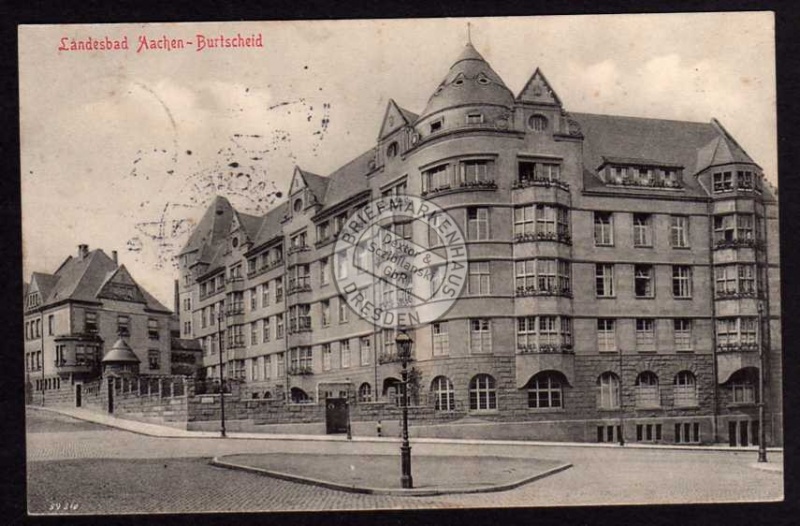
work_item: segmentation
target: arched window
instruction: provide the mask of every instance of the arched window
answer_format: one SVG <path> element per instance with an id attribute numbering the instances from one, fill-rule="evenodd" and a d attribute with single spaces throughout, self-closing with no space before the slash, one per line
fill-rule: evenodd
<path id="1" fill-rule="evenodd" d="M 292 387 L 290 393 L 290 398 L 293 403 L 308 403 L 312 402 L 307 393 L 301 389 L 296 387 Z"/>
<path id="2" fill-rule="evenodd" d="M 265 391 L 263 395 L 263 398 L 266 399 L 271 399 L 272 397 L 271 392 L 269 391 Z"/>
<path id="3" fill-rule="evenodd" d="M 479 374 L 472 378 L 469 385 L 470 405 L 470 410 L 493 410 L 497 409 L 497 405 L 495 380 L 492 376 L 485 374 Z"/>
<path id="4" fill-rule="evenodd" d="M 547 130 L 548 122 L 547 118 L 541 115 L 536 114 L 529 117 L 528 122 L 528 126 L 531 131 L 542 132 Z"/>
<path id="5" fill-rule="evenodd" d="M 738 371 L 731 376 L 729 382 L 732 393 L 732 402 L 741 404 L 758 403 L 757 388 L 758 377 L 757 369 L 753 368 L 746 368 Z"/>
<path id="6" fill-rule="evenodd" d="M 372 402 L 372 389 L 370 384 L 365 382 L 361 384 L 358 390 L 358 402 Z"/>
<path id="7" fill-rule="evenodd" d="M 638 375 L 635 383 L 636 389 L 636 407 L 660 407 L 659 383 L 657 375 L 650 371 L 645 371 Z"/>
<path id="8" fill-rule="evenodd" d="M 559 408 L 563 407 L 563 394 L 562 390 L 565 382 L 562 374 L 554 371 L 546 371 L 537 374 L 530 379 L 528 383 L 528 408 Z"/>
<path id="9" fill-rule="evenodd" d="M 451 411 L 455 410 L 455 394 L 452 382 L 446 376 L 438 376 L 433 380 L 431 388 L 434 396 L 435 406 L 435 410 L 440 411 Z"/>
<path id="10" fill-rule="evenodd" d="M 698 405 L 696 378 L 692 372 L 684 370 L 679 372 L 675 377 L 674 384 L 674 405 L 677 407 L 689 407 Z"/>
<path id="11" fill-rule="evenodd" d="M 620 384 L 618 376 L 612 372 L 605 372 L 599 376 L 597 381 L 598 389 L 598 407 L 604 409 L 614 409 L 620 407 Z"/>
<path id="12" fill-rule="evenodd" d="M 395 140 L 394 142 L 390 143 L 387 148 L 387 157 L 392 158 L 396 156 L 398 152 L 398 144 Z"/>

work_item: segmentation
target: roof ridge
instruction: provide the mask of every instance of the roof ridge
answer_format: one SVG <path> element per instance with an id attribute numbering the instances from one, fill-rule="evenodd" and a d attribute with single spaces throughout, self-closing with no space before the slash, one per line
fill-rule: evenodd
<path id="1" fill-rule="evenodd" d="M 698 121 L 694 121 L 653 117 L 632 116 L 586 112 L 581 112 L 569 111 L 573 116 L 580 115 L 599 117 L 607 117 L 625 119 L 651 121 L 655 121 L 672 122 L 686 124 L 694 124 L 711 126 L 711 122 Z"/>

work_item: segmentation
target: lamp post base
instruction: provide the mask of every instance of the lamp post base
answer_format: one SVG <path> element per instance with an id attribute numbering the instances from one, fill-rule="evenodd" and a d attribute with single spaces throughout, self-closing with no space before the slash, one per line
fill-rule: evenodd
<path id="1" fill-rule="evenodd" d="M 401 447 L 401 466 L 402 470 L 401 481 L 401 487 L 404 489 L 413 489 L 413 479 L 411 473 L 411 447 L 407 444 L 403 444 Z"/>

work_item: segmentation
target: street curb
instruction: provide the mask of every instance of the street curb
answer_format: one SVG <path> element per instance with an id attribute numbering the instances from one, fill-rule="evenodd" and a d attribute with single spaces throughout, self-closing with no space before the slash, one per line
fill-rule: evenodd
<path id="1" fill-rule="evenodd" d="M 420 489 L 378 488 L 351 486 L 318 479 L 232 463 L 221 460 L 222 457 L 215 457 L 208 463 L 218 467 L 246 472 L 292 482 L 321 487 L 334 490 L 360 494 L 419 497 L 458 494 L 469 494 L 497 492 L 510 490 L 560 472 L 572 467 L 572 463 L 565 463 L 532 476 L 508 483 L 474 488 L 442 488 Z"/>
<path id="2" fill-rule="evenodd" d="M 420 444 L 487 445 L 499 446 L 540 447 L 557 447 L 658 450 L 743 453 L 758 451 L 758 446 L 735 447 L 714 445 L 709 446 L 640 444 L 630 443 L 623 446 L 613 443 L 598 443 L 527 441 L 519 440 L 480 439 L 435 438 L 413 437 L 412 442 Z M 203 431 L 180 430 L 159 425 L 116 417 L 112 417 L 130 425 L 121 425 L 116 422 L 101 421 L 87 416 L 61 411 L 56 407 L 47 407 L 26 405 L 27 408 L 52 412 L 71 418 L 154 438 L 208 439 L 217 440 L 222 438 L 218 435 L 202 435 L 194 433 L 212 433 Z M 351 441 L 340 435 L 316 435 L 266 434 L 234 432 L 224 438 L 234 440 L 264 440 L 369 443 L 400 443 L 400 438 L 354 436 Z M 173 432 L 162 434 L 135 428 L 137 424 L 160 427 Z M 783 453 L 783 447 L 766 447 L 767 452 Z"/>
<path id="3" fill-rule="evenodd" d="M 774 473 L 780 475 L 784 473 L 783 465 L 777 465 L 774 463 L 761 463 L 758 462 L 750 464 L 751 468 L 766 472 Z"/>

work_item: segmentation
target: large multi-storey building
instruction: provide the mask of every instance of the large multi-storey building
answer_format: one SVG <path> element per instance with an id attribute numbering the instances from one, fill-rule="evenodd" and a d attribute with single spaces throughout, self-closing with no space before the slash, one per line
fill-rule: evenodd
<path id="1" fill-rule="evenodd" d="M 352 386 L 359 404 L 393 397 L 400 377 L 393 332 L 374 326 L 351 311 L 333 283 L 335 239 L 348 220 L 370 199 L 395 194 L 420 195 L 448 211 L 466 235 L 469 260 L 467 282 L 455 305 L 438 321 L 409 332 L 414 341 L 415 402 L 442 412 L 468 414 L 491 420 L 539 421 L 530 438 L 615 441 L 623 429 L 628 440 L 692 443 L 718 441 L 750 445 L 758 439 L 760 349 L 765 351 L 766 430 L 771 443 L 781 443 L 781 360 L 777 201 L 759 166 L 718 122 L 698 123 L 569 112 L 538 68 L 516 98 L 473 46 L 468 44 L 419 116 L 389 101 L 375 146 L 326 177 L 296 168 L 286 201 L 259 218 L 234 210 L 225 198 L 216 196 L 181 253 L 180 319 L 183 336 L 200 339 L 209 376 L 219 376 L 220 343 L 224 377 L 243 379 L 246 392 L 255 397 L 287 396 L 287 403 L 317 403 Z M 396 224 L 396 233 L 422 247 L 436 243 L 426 224 Z"/>
<path id="2" fill-rule="evenodd" d="M 101 361 L 121 337 L 136 357 L 129 356 L 130 361 L 138 360 L 138 373 L 146 375 L 166 375 L 170 373 L 170 311 L 159 302 L 134 280 L 124 265 L 118 264 L 116 250 L 111 257 L 101 250 L 89 250 L 88 245 L 81 244 L 76 256 L 69 256 L 53 274 L 34 272 L 24 291 L 24 343 L 26 378 L 29 394 L 41 401 L 48 398 L 48 392 L 67 394 L 73 392 L 72 386 L 98 379 L 102 374 Z"/>

